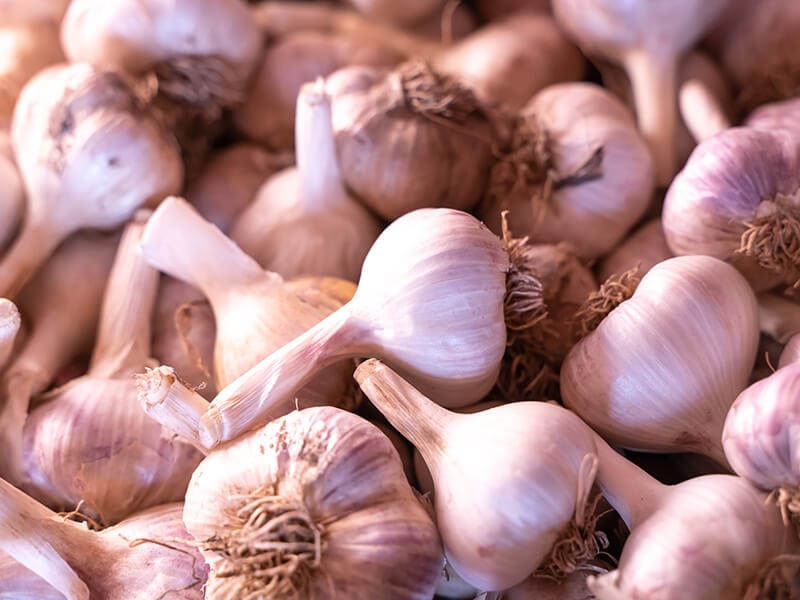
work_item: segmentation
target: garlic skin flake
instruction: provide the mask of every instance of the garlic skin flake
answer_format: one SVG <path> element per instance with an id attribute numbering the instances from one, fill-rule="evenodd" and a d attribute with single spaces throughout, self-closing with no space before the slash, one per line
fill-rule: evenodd
<path id="1" fill-rule="evenodd" d="M 430 600 L 442 565 L 441 547 L 435 525 L 407 483 L 399 456 L 388 438 L 373 425 L 357 416 L 332 407 L 314 407 L 290 413 L 210 453 L 195 471 L 186 496 L 184 521 L 211 567 L 207 591 L 208 597 L 263 597 L 293 599 L 347 598 L 354 600 Z M 271 570 L 272 575 L 258 576 L 251 566 Z"/>
<path id="2" fill-rule="evenodd" d="M 594 331 L 576 344 L 564 360 L 561 373 L 561 392 L 565 406 L 573 410 L 608 441 L 626 448 L 662 452 L 692 451 L 708 455 L 725 464 L 721 443 L 722 428 L 729 407 L 746 384 L 754 363 L 759 334 L 757 300 L 744 278 L 730 265 L 709 256 L 688 256 L 669 259 L 658 264 L 645 275 L 632 297 L 613 310 Z"/>

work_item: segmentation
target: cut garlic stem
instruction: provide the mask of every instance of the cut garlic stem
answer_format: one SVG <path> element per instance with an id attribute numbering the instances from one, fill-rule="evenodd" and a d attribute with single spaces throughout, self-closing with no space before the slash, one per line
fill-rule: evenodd
<path id="1" fill-rule="evenodd" d="M 730 128 L 732 124 L 726 114 L 720 102 L 707 83 L 698 78 L 692 78 L 683 82 L 680 87 L 678 99 L 680 114 L 685 124 L 695 141 L 699 143 L 723 130 Z"/>

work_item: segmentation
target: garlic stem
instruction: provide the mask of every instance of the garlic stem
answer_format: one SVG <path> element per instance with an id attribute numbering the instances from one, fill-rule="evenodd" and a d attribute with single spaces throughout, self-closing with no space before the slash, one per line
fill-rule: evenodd
<path id="1" fill-rule="evenodd" d="M 163 201 L 148 223 L 141 241 L 141 252 L 150 265 L 167 274 L 200 289 L 208 298 L 217 313 L 219 306 L 214 303 L 219 302 L 226 289 L 238 287 L 248 280 L 263 282 L 265 274 L 257 262 L 248 256 L 216 227 L 201 217 L 185 200 L 175 197 L 170 197 Z"/>
<path id="2" fill-rule="evenodd" d="M 693 78 L 683 82 L 680 88 L 678 97 L 680 114 L 685 124 L 695 141 L 699 143 L 718 133 L 731 127 L 732 125 L 718 99 L 707 84 L 699 78 Z"/>
<path id="3" fill-rule="evenodd" d="M 773 294 L 766 293 L 758 296 L 759 320 L 761 332 L 769 336 L 781 344 L 786 344 L 792 336 L 800 333 L 800 304 Z"/>
<path id="4" fill-rule="evenodd" d="M 6 298 L 0 298 L 0 370 L 4 366 L 10 356 L 16 337 L 21 325 L 21 318 L 18 310 L 15 304 Z"/>
<path id="5" fill-rule="evenodd" d="M 639 129 L 650 148 L 655 165 L 657 183 L 665 187 L 669 185 L 675 170 L 675 143 L 674 139 L 677 116 L 677 108 L 675 101 L 677 94 L 677 70 L 675 57 L 671 55 L 660 55 L 645 51 L 637 50 L 626 54 L 625 67 L 631 81 Z"/>
<path id="6" fill-rule="evenodd" d="M 157 291 L 159 272 L 148 265 L 138 250 L 149 211 L 141 211 L 132 222 L 127 225 L 120 242 L 104 297 L 97 339 L 90 365 L 89 373 L 94 377 L 124 378 L 141 369 L 149 356 L 151 340 L 151 330 L 150 325 Z"/>
<path id="7" fill-rule="evenodd" d="M 594 433 L 599 466 L 596 480 L 604 496 L 619 514 L 629 529 L 633 529 L 654 511 L 661 495 L 667 487 L 625 458 L 613 449 L 598 435 Z"/>
<path id="8" fill-rule="evenodd" d="M 59 523 L 54 513 L 5 481 L 0 478 L 0 548 L 20 563 L 30 569 L 64 595 L 70 600 L 89 600 L 89 589 L 60 554 L 63 547 L 73 545 L 86 553 L 90 546 L 84 546 L 84 542 L 91 542 L 91 539 L 80 539 L 83 532 L 85 538 L 91 538 L 91 534 L 77 525 L 71 526 L 67 522 Z M 69 530 L 69 539 L 65 534 Z"/>
<path id="9" fill-rule="evenodd" d="M 306 210 L 328 211 L 337 206 L 345 206 L 353 202 L 344 188 L 335 148 L 331 110 L 331 101 L 325 90 L 324 80 L 319 79 L 315 82 L 303 85 L 298 96 L 296 118 L 296 150 L 298 171 L 301 179 L 302 193 L 299 198 Z"/>
<path id="10" fill-rule="evenodd" d="M 62 230 L 59 223 L 48 221 L 46 217 L 37 219 L 29 213 L 29 218 L 23 225 L 17 237 L 10 248 L 0 262 L 0 296 L 14 299 L 23 287 L 42 265 L 66 236 L 70 232 Z"/>
<path id="11" fill-rule="evenodd" d="M 392 426 L 425 455 L 429 455 L 429 449 L 443 444 L 440 433 L 447 421 L 454 418 L 454 414 L 434 403 L 398 374 L 377 359 L 369 359 L 360 364 L 354 372 L 354 377 L 370 400 L 390 422 Z"/>
<path id="12" fill-rule="evenodd" d="M 242 433 L 289 412 L 293 407 L 295 393 L 319 371 L 343 358 L 359 354 L 362 335 L 346 310 L 347 304 L 318 323 L 314 326 L 255 365 L 219 392 L 201 419 L 199 434 L 202 446 L 211 448 L 220 442 L 234 439 Z"/>
<path id="13" fill-rule="evenodd" d="M 173 369 L 167 366 L 161 366 L 155 369 L 147 369 L 146 373 L 136 376 L 139 401 L 146 413 L 161 425 L 192 444 L 204 453 L 208 450 L 201 444 L 198 432 L 201 415 L 208 409 L 208 402 L 201 396 L 188 388 L 179 381 Z"/>

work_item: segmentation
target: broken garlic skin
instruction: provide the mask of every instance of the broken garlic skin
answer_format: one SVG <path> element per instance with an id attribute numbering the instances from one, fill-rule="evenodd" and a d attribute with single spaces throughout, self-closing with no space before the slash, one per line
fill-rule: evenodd
<path id="1" fill-rule="evenodd" d="M 431 599 L 442 564 L 442 551 L 435 525 L 407 483 L 400 460 L 392 444 L 378 428 L 357 416 L 332 407 L 316 407 L 290 413 L 211 452 L 195 471 L 186 496 L 184 518 L 188 531 L 201 543 L 242 525 L 231 516 L 247 501 L 269 493 L 291 503 L 308 516 L 321 536 L 319 565 L 313 564 L 296 598 L 347 598 L 351 600 Z M 227 584 L 214 574 L 227 567 L 228 558 L 224 553 L 205 550 L 204 555 L 212 568 L 208 589 L 221 590 Z M 241 574 L 230 584 L 241 590 L 257 589 L 266 584 Z"/>

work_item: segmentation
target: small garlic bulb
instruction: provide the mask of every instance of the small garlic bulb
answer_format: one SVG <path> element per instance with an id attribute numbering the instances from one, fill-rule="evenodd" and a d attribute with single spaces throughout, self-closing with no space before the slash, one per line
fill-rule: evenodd
<path id="1" fill-rule="evenodd" d="M 595 330 L 577 343 L 563 361 L 560 382 L 563 402 L 610 442 L 626 448 L 662 452 L 690 451 L 705 454 L 725 464 L 721 446 L 721 433 L 727 411 L 739 392 L 745 387 L 754 362 L 759 334 L 757 301 L 744 278 L 728 264 L 708 256 L 685 256 L 666 260 L 653 267 L 642 279 L 632 297 L 622 303 L 603 319 Z"/>
<path id="2" fill-rule="evenodd" d="M 435 502 L 437 521 L 447 560 L 466 582 L 481 590 L 500 590 L 518 584 L 549 558 L 554 545 L 567 531 L 571 536 L 570 524 L 582 517 L 596 468 L 594 436 L 590 429 L 572 413 L 556 405 L 542 402 L 516 402 L 471 414 L 458 414 L 441 408 L 421 394 L 396 373 L 375 359 L 369 359 L 356 369 L 355 377 L 371 401 L 397 429 L 419 449 L 432 474 L 436 493 Z M 572 546 L 584 544 L 586 540 L 569 538 Z M 575 565 L 575 557 L 569 556 L 566 565 Z"/>
<path id="3" fill-rule="evenodd" d="M 288 414 L 210 453 L 196 469 L 185 498 L 184 521 L 211 568 L 207 590 L 208 597 L 319 598 L 430 600 L 442 565 L 441 550 L 436 526 L 407 483 L 397 452 L 383 433 L 364 419 L 332 407 L 313 407 Z"/>
<path id="4" fill-rule="evenodd" d="M 133 92 L 116 73 L 99 71 L 88 65 L 80 64 L 51 66 L 38 73 L 24 88 L 16 105 L 12 127 L 12 137 L 17 161 L 28 196 L 27 212 L 21 230 L 12 247 L 0 263 L 0 295 L 15 295 L 61 241 L 74 231 L 83 228 L 112 229 L 131 218 L 135 210 L 147 202 L 156 202 L 181 186 L 182 164 L 173 140 L 139 104 Z"/>
<path id="5" fill-rule="evenodd" d="M 704 254 L 728 261 L 742 271 L 756 291 L 762 291 L 775 286 L 782 278 L 791 284 L 800 278 L 800 204 L 798 166 L 800 162 L 797 145 L 789 133 L 760 131 L 751 128 L 739 127 L 726 130 L 700 144 L 670 186 L 664 202 L 662 220 L 668 246 L 677 255 Z"/>
<path id="6" fill-rule="evenodd" d="M 337 277 L 357 282 L 364 259 L 382 228 L 380 221 L 349 194 L 343 183 L 337 159 L 331 120 L 331 102 L 322 80 L 303 85 L 297 98 L 297 166 L 282 171 L 271 178 L 259 189 L 256 199 L 240 215 L 231 231 L 231 238 L 263 267 L 286 278 L 311 275 Z"/>
<path id="7" fill-rule="evenodd" d="M 527 235 L 532 242 L 547 243 L 568 242 L 581 258 L 594 258 L 611 250 L 644 213 L 649 203 L 653 187 L 653 165 L 647 147 L 637 131 L 630 112 L 619 100 L 598 85 L 583 83 L 565 83 L 551 86 L 540 92 L 522 109 L 506 148 L 501 148 L 502 156 L 493 168 L 486 199 L 481 209 L 482 218 L 498 233 L 501 210 L 509 209 L 509 227 L 518 236 Z"/>
<path id="8" fill-rule="evenodd" d="M 637 277 L 642 277 L 656 264 L 673 256 L 667 244 L 660 218 L 654 218 L 643 224 L 626 238 L 610 253 L 602 260 L 597 268 L 598 277 L 602 282 L 615 274 L 620 274 L 635 268 Z"/>
<path id="9" fill-rule="evenodd" d="M 795 362 L 800 362 L 800 332 L 791 338 L 785 346 L 780 356 L 779 363 L 779 368 L 781 368 Z"/>
<path id="10" fill-rule="evenodd" d="M 797 465 L 800 448 L 795 432 L 800 422 L 800 364 L 792 363 L 780 368 L 771 375 L 751 385 L 739 395 L 728 413 L 722 437 L 725 454 L 734 471 L 761 489 L 772 492 L 787 523 L 790 515 L 795 519 L 800 518 L 800 470 Z"/>
<path id="11" fill-rule="evenodd" d="M 332 117 L 339 166 L 345 186 L 364 204 L 384 219 L 391 220 L 418 208 L 445 207 L 468 210 L 476 204 L 485 185 L 492 157 L 493 128 L 486 111 L 473 92 L 452 77 L 439 74 L 423 61 L 410 61 L 391 71 L 363 66 L 354 66 L 338 70 L 326 79 L 326 89 L 332 100 Z"/>

